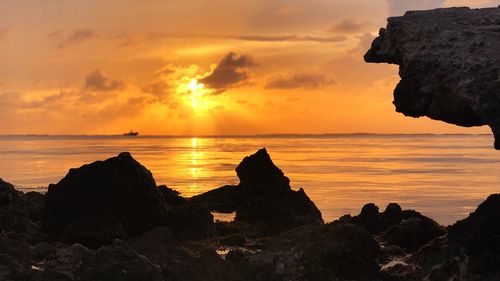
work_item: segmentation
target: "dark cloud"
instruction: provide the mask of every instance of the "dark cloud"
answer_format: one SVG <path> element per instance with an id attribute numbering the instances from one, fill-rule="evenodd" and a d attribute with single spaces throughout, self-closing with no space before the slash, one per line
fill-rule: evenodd
<path id="1" fill-rule="evenodd" d="M 55 31 L 49 34 L 49 37 L 54 39 L 58 41 L 57 48 L 62 49 L 68 47 L 68 46 L 77 45 L 86 41 L 99 37 L 99 34 L 95 31 L 91 29 L 78 29 L 69 34 L 66 34 L 60 30 Z"/>
<path id="2" fill-rule="evenodd" d="M 334 84 L 336 82 L 323 74 L 311 73 L 291 73 L 289 74 L 280 76 L 273 78 L 269 81 L 265 87 L 267 89 L 294 89 L 299 88 L 314 89 L 323 87 Z"/>
<path id="3" fill-rule="evenodd" d="M 169 91 L 170 87 L 169 86 L 165 81 L 161 80 L 155 80 L 145 85 L 141 88 L 143 92 L 148 93 L 153 95 L 159 99 L 163 99 L 165 97 L 169 95 Z"/>
<path id="4" fill-rule="evenodd" d="M 420 10 L 437 8 L 442 7 L 446 0 L 386 0 L 388 7 L 388 11 L 390 16 L 398 16 L 403 15 L 406 11 L 411 10 Z"/>
<path id="5" fill-rule="evenodd" d="M 330 30 L 331 32 L 338 33 L 350 34 L 353 33 L 359 33 L 365 31 L 366 31 L 366 29 L 370 24 L 366 22 L 359 22 L 352 20 L 354 19 L 346 18 L 336 23 Z"/>
<path id="6" fill-rule="evenodd" d="M 91 73 L 86 77 L 84 88 L 83 90 L 88 91 L 106 92 L 113 91 L 121 90 L 125 88 L 125 84 L 123 81 L 106 77 L 103 72 L 99 68 Z"/>
<path id="7" fill-rule="evenodd" d="M 255 65 L 252 60 L 249 56 L 244 55 L 238 56 L 234 53 L 231 52 L 224 57 L 215 68 L 212 73 L 200 80 L 204 85 L 215 90 L 216 90 L 216 94 L 224 92 L 228 88 L 236 86 L 240 84 L 248 79 L 248 67 Z"/>

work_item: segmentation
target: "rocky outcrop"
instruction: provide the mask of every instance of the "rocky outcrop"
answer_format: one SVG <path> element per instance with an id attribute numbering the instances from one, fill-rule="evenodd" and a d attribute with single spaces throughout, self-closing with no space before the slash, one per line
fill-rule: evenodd
<path id="1" fill-rule="evenodd" d="M 5 199 L 0 206 L 0 280 L 54 281 L 109 280 L 249 281 L 260 280 L 286 281 L 333 280 L 407 281 L 428 280 L 492 281 L 500 279 L 500 195 L 492 195 L 467 218 L 445 229 L 430 219 L 413 210 L 404 210 L 397 204 L 391 202 L 382 213 L 375 204 L 366 204 L 359 215 L 352 217 L 347 215 L 332 223 L 323 224 L 320 213 L 302 190 L 295 191 L 290 188 L 289 181 L 273 163 L 264 149 L 254 155 L 247 157 L 238 168 L 242 181 L 238 186 L 227 186 L 190 199 L 183 198 L 175 191 L 165 186 L 157 187 L 149 172 L 126 153 L 73 170 L 57 185 L 56 194 L 22 193 L 6 182 L 0 182 L 0 192 Z M 72 216 L 61 225 L 61 215 L 45 209 L 61 206 L 61 201 L 74 200 L 77 195 L 86 200 L 98 195 L 92 209 L 81 209 L 81 205 L 64 205 Z M 236 221 L 214 223 L 208 207 L 236 210 Z M 141 225 L 122 208 L 126 203 L 146 216 Z M 148 209 L 134 200 L 145 200 L 154 204 Z M 131 232 L 130 221 L 137 225 L 143 233 Z M 158 206 L 162 206 L 159 216 L 152 216 Z M 42 230 L 42 218 L 45 226 Z"/>
<path id="2" fill-rule="evenodd" d="M 479 205 L 476 211 L 472 213 L 465 219 L 447 228 L 447 235 L 436 239 L 427 244 L 395 266 L 388 268 L 387 272 L 401 280 L 409 280 L 413 281 L 422 280 L 436 281 L 440 280 L 489 281 L 500 280 L 500 193 L 488 197 L 486 201 Z"/>
<path id="3" fill-rule="evenodd" d="M 48 188 L 45 213 L 43 223 L 46 230 L 58 233 L 65 232 L 67 241 L 84 243 L 89 246 L 95 247 L 111 242 L 113 238 L 121 237 L 123 233 L 133 236 L 140 234 L 162 223 L 167 211 L 167 207 L 150 171 L 139 163 L 128 153 L 121 153 L 116 157 L 88 164 L 76 169 L 70 169 L 69 173 L 60 181 L 56 184 L 51 184 Z M 72 233 L 76 234 L 80 232 L 79 237 L 67 237 Z M 89 237 L 82 236 L 88 232 Z"/>
<path id="4" fill-rule="evenodd" d="M 461 8 L 448 8 L 428 11 L 411 11 L 400 17 L 389 18 L 386 28 L 380 30 L 379 37 L 375 39 L 365 57 L 367 62 L 396 64 L 400 66 L 399 72 L 401 79 L 394 92 L 394 103 L 397 111 L 412 117 L 427 117 L 466 127 L 486 125 L 490 126 L 495 136 L 495 148 L 500 150 L 500 56 L 497 50 L 500 43 L 500 8 L 477 9 Z"/>
<path id="5" fill-rule="evenodd" d="M 401 248 L 401 253 L 415 251 L 432 240 L 438 238 L 446 233 L 445 228 L 441 226 L 433 220 L 413 210 L 403 210 L 397 203 L 390 203 L 383 212 L 379 212 L 379 207 L 372 203 L 364 205 L 359 215 L 352 217 L 349 215 L 343 216 L 338 221 L 342 223 L 351 223 L 363 226 L 367 230 L 374 235 L 378 236 L 383 243 L 387 246 L 395 246 Z M 395 248 L 388 248 L 393 252 Z"/>
<path id="6" fill-rule="evenodd" d="M 236 267 L 241 268 L 247 280 L 297 280 L 306 281 L 339 280 L 383 280 L 376 259 L 379 252 L 379 247 L 377 243 L 369 233 L 361 227 L 349 224 L 332 224 L 328 225 L 312 225 L 300 227 L 278 235 L 265 244 L 262 250 L 256 254 L 230 253 L 227 258 L 234 263 Z"/>
<path id="7" fill-rule="evenodd" d="M 182 239 L 202 239 L 212 235 L 213 231 L 213 218 L 208 209 L 192 205 L 177 192 L 163 185 L 157 187 L 151 172 L 134 159 L 129 153 L 124 152 L 113 158 L 88 164 L 76 169 L 71 169 L 67 175 L 57 184 L 49 185 L 43 220 L 44 230 L 58 234 L 61 241 L 67 243 L 80 243 L 88 247 L 93 248 L 111 244 L 115 238 L 124 239 L 137 236 L 157 226 L 167 226 L 171 228 L 175 238 Z"/>
<path id="8" fill-rule="evenodd" d="M 244 158 L 236 169 L 237 174 L 240 179 L 240 184 L 236 186 L 225 186 L 191 198 L 190 202 L 209 208 L 210 210 L 229 213 L 235 211 L 236 215 L 235 220 L 239 222 L 249 223 L 255 226 L 254 230 L 263 234 L 276 234 L 302 225 L 323 223 L 321 213 L 301 188 L 297 191 L 292 190 L 289 184 L 289 180 L 279 168 L 275 166 L 264 147 L 252 155 Z"/>

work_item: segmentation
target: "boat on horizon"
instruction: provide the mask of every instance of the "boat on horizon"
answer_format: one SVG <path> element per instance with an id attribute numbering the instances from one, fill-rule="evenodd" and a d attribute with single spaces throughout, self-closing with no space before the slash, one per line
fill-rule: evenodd
<path id="1" fill-rule="evenodd" d="M 128 132 L 123 134 L 123 136 L 137 136 L 139 133 L 138 132 L 130 131 Z"/>

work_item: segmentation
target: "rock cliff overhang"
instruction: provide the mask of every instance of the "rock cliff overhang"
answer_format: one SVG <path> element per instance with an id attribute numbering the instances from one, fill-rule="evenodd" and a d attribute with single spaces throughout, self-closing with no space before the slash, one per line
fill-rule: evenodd
<path id="1" fill-rule="evenodd" d="M 467 8 L 444 8 L 426 11 L 409 11 L 403 16 L 389 18 L 386 29 L 382 28 L 364 58 L 366 62 L 396 64 L 400 66 L 399 73 L 401 80 L 394 91 L 394 103 L 396 111 L 412 117 L 426 117 L 465 127 L 489 125 L 495 136 L 495 148 L 500 150 L 500 8 L 471 9 Z"/>

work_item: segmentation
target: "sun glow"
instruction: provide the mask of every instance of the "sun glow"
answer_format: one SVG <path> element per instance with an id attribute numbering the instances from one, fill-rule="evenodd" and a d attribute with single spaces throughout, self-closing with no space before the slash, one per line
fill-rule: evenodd
<path id="1" fill-rule="evenodd" d="M 200 106 L 200 101 L 205 91 L 204 90 L 204 86 L 202 83 L 198 83 L 197 79 L 193 79 L 188 85 L 188 87 L 191 93 L 190 94 L 191 106 L 195 109 L 199 108 Z"/>

